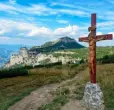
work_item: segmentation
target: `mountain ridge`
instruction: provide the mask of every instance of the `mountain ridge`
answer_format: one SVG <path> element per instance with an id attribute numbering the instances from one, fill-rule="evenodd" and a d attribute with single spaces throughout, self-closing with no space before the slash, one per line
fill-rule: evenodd
<path id="1" fill-rule="evenodd" d="M 85 47 L 78 43 L 77 42 L 75 39 L 65 36 L 66 37 L 62 37 L 54 41 L 51 41 L 47 42 L 40 46 L 37 46 L 30 48 L 30 51 L 43 52 L 47 52 L 59 50 L 68 49 L 82 48 Z"/>

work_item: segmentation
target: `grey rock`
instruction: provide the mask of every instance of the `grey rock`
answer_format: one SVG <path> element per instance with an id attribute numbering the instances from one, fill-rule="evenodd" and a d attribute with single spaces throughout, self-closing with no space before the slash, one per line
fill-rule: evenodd
<path id="1" fill-rule="evenodd" d="M 88 82 L 85 87 L 85 89 L 83 99 L 83 103 L 86 108 L 90 110 L 104 110 L 105 106 L 104 105 L 103 94 L 101 90 L 99 85 L 97 83 L 95 84 Z"/>

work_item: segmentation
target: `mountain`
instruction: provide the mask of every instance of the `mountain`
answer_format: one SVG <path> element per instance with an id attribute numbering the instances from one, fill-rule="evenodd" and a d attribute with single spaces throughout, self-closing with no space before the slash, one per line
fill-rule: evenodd
<path id="1" fill-rule="evenodd" d="M 69 37 L 63 37 L 61 38 L 60 38 L 52 42 L 47 42 L 44 44 L 40 46 L 35 46 L 30 49 L 30 51 L 43 52 L 47 52 L 59 50 L 68 49 L 82 48 L 85 47 L 76 42 L 76 40 Z"/>

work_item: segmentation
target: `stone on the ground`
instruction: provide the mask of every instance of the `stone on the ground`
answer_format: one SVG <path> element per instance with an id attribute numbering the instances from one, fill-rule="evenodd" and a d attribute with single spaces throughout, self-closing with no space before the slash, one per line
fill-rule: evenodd
<path id="1" fill-rule="evenodd" d="M 85 87 L 84 95 L 83 100 L 83 104 L 87 109 L 92 110 L 104 110 L 105 106 L 104 105 L 103 94 L 101 90 L 99 85 L 97 83 L 95 84 L 88 82 Z"/>

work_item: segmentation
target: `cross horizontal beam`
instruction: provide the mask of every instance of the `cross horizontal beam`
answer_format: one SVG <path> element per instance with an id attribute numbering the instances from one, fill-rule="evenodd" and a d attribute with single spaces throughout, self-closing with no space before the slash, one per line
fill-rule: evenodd
<path id="1" fill-rule="evenodd" d="M 113 39 L 113 35 L 111 34 L 106 34 L 104 35 L 100 35 L 96 36 L 96 41 L 105 40 L 112 40 Z"/>
<path id="2" fill-rule="evenodd" d="M 79 37 L 79 42 L 88 42 L 89 41 L 88 37 L 81 37 L 80 39 Z"/>
<path id="3" fill-rule="evenodd" d="M 113 39 L 112 35 L 113 36 L 112 34 L 107 34 L 103 35 L 98 35 L 94 38 L 96 38 L 96 43 L 97 41 L 106 40 L 112 40 Z M 89 37 L 83 37 L 79 38 L 79 41 L 82 42 L 89 42 Z"/>

